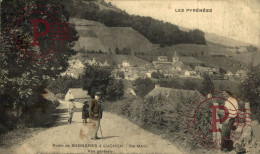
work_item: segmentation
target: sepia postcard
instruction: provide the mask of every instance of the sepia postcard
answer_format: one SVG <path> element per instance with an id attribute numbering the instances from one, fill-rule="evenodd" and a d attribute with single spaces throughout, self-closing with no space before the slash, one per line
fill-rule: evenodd
<path id="1" fill-rule="evenodd" d="M 260 0 L 255 0 L 1 0 L 0 57 L 0 154 L 9 154 L 114 154 L 199 154 L 203 153 L 256 154 L 260 152 Z"/>

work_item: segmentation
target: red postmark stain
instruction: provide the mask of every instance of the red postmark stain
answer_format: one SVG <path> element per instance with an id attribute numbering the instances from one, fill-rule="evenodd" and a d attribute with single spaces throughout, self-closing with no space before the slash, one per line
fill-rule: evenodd
<path id="1" fill-rule="evenodd" d="M 195 141 L 204 147 L 209 148 L 219 149 L 220 150 L 226 148 L 232 148 L 234 143 L 240 138 L 243 132 L 243 128 L 246 126 L 250 126 L 250 117 L 244 115 L 248 114 L 245 111 L 248 109 L 244 109 L 237 100 L 225 92 L 218 92 L 214 91 L 208 94 L 200 95 L 195 101 L 191 103 L 188 113 L 187 117 L 188 125 L 188 130 L 192 135 Z"/>
<path id="2" fill-rule="evenodd" d="M 53 10 L 48 6 L 39 6 L 33 5 L 19 10 L 17 14 L 13 16 L 8 29 L 9 37 L 9 42 L 13 49 L 13 50 L 17 56 L 29 62 L 43 63 L 54 58 L 56 55 L 62 51 L 64 42 L 65 41 L 71 40 L 71 24 L 67 23 L 63 23 L 62 17 L 60 14 Z"/>

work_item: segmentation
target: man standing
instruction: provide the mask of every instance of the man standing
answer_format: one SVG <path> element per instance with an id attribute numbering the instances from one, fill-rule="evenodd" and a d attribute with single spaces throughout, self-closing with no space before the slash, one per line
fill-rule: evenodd
<path id="1" fill-rule="evenodd" d="M 236 99 L 232 97 L 232 93 L 228 91 L 224 91 L 224 98 L 226 99 L 225 104 L 224 106 L 228 109 L 228 113 L 224 113 L 229 115 L 227 120 L 222 123 L 221 141 L 221 149 L 224 151 L 231 151 L 233 148 L 233 142 L 230 138 L 231 131 L 236 129 L 236 125 L 235 127 L 234 124 L 238 115 L 238 103 Z"/>
<path id="2" fill-rule="evenodd" d="M 70 100 L 69 98 L 68 112 L 69 116 L 68 114 L 68 124 L 71 124 L 74 112 L 76 108 L 74 101 L 74 100 L 72 97 Z"/>
<path id="3" fill-rule="evenodd" d="M 93 140 L 99 139 L 99 137 L 97 137 L 98 130 L 100 126 L 100 120 L 102 117 L 102 112 L 101 103 L 99 99 L 100 99 L 100 94 L 102 93 L 98 92 L 95 95 L 94 99 L 91 101 L 90 106 L 90 117 L 92 120 L 95 131 L 92 137 L 90 138 Z"/>

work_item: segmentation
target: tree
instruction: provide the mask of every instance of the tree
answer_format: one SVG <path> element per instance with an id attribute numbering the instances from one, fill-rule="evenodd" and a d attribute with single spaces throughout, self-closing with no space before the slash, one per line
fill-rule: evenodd
<path id="1" fill-rule="evenodd" d="M 73 48 L 78 38 L 77 32 L 73 26 L 71 26 L 71 39 L 65 40 L 63 42 L 63 49 L 62 54 L 57 54 L 55 58 L 51 62 L 35 63 L 26 61 L 14 54 L 13 47 L 7 41 L 9 38 L 8 30 L 12 34 L 15 30 L 21 34 L 17 37 L 17 41 L 21 44 L 20 48 L 23 49 L 28 48 L 29 41 L 32 37 L 32 30 L 28 27 L 32 27 L 31 18 L 38 18 L 37 14 L 29 14 L 23 18 L 23 22 L 20 22 L 21 26 L 16 29 L 10 25 L 14 15 L 16 15 L 21 8 L 25 8 L 27 6 L 34 6 L 32 5 L 41 6 L 48 5 L 49 8 L 56 11 L 60 16 L 63 23 L 67 23 L 69 20 L 68 12 L 64 8 L 63 2 L 58 0 L 43 0 L 35 1 L 31 0 L 23 1 L 17 0 L 11 1 L 3 0 L 1 6 L 5 9 L 1 9 L 1 32 L 0 43 L 1 41 L 0 68 L 1 72 L 0 77 L 0 83 L 1 87 L 0 92 L 1 108 L 4 110 L 9 109 L 17 111 L 26 111 L 26 108 L 33 107 L 38 107 L 37 105 L 41 103 L 43 107 L 44 102 L 40 102 L 42 99 L 41 93 L 42 95 L 46 86 L 47 79 L 51 78 L 55 78 L 67 69 L 69 57 L 76 53 Z M 39 48 L 30 48 L 34 53 L 38 53 L 50 47 L 49 42 L 51 40 L 47 40 L 43 37 L 38 39 L 40 45 Z M 21 10 L 19 14 L 24 14 L 27 10 L 32 11 L 38 8 L 35 7 L 30 7 L 25 10 Z M 38 28 L 39 32 L 43 32 L 46 28 L 44 26 L 39 24 Z M 47 20 L 49 17 L 43 14 L 41 17 Z M 34 110 L 31 110 L 30 113 L 33 114 Z M 27 60 L 31 60 L 29 56 Z M 53 18 L 58 17 L 54 15 Z"/>
<path id="2" fill-rule="evenodd" d="M 47 85 L 48 89 L 54 93 L 55 94 L 59 93 L 66 94 L 66 92 L 67 92 L 69 88 L 81 88 L 82 86 L 81 78 L 75 79 L 77 78 L 73 78 L 69 76 L 63 76 L 65 77 L 60 77 L 54 80 L 48 80 L 48 84 Z"/>
<path id="3" fill-rule="evenodd" d="M 88 66 L 86 66 L 84 74 L 82 77 L 83 83 L 82 82 L 83 88 L 83 89 L 88 90 L 89 94 L 93 97 L 96 91 L 101 91 L 102 95 L 103 98 L 109 100 L 114 100 L 119 99 L 123 96 L 123 92 L 124 86 L 121 80 L 116 80 L 111 76 L 112 68 L 110 67 L 89 66 Z"/>
<path id="4" fill-rule="evenodd" d="M 154 84 L 151 79 L 147 78 L 145 79 L 139 78 L 135 80 L 134 83 L 136 86 L 135 90 L 137 95 L 143 97 L 147 95 L 154 87 Z"/>
<path id="5" fill-rule="evenodd" d="M 214 90 L 214 84 L 211 79 L 209 75 L 208 74 L 204 74 L 203 77 L 204 80 L 202 82 L 202 89 L 199 91 L 203 94 L 206 94 Z"/>
<path id="6" fill-rule="evenodd" d="M 119 54 L 120 51 L 118 47 L 115 48 L 115 53 L 118 54 Z"/>
<path id="7" fill-rule="evenodd" d="M 158 70 L 157 72 L 152 72 L 151 77 L 157 79 L 165 77 L 164 76 L 162 72 L 161 74 Z"/>
<path id="8" fill-rule="evenodd" d="M 219 68 L 219 73 L 222 74 L 226 74 L 227 72 L 225 69 L 221 68 Z"/>
<path id="9" fill-rule="evenodd" d="M 117 76 L 123 79 L 125 79 L 125 75 L 123 71 L 117 71 L 116 74 Z"/>
<path id="10" fill-rule="evenodd" d="M 100 91 L 101 91 L 103 96 L 104 95 L 106 94 L 106 89 L 109 83 L 112 78 L 110 77 L 112 69 L 108 67 L 90 66 L 86 66 L 84 74 L 82 77 L 83 83 L 83 89 L 88 90 L 89 94 L 92 96 L 94 96 L 95 92 Z"/>
<path id="11" fill-rule="evenodd" d="M 123 97 L 124 93 L 124 85 L 122 81 L 123 80 L 113 80 L 115 79 L 111 80 L 110 81 L 106 89 L 106 99 L 112 101 L 119 99 L 121 99 Z"/>
<path id="12" fill-rule="evenodd" d="M 240 84 L 239 92 L 239 96 L 243 99 L 250 102 L 250 106 L 253 114 L 257 115 L 258 117 L 259 122 L 260 120 L 260 83 L 260 65 L 253 67 L 248 71 L 246 76 Z"/>

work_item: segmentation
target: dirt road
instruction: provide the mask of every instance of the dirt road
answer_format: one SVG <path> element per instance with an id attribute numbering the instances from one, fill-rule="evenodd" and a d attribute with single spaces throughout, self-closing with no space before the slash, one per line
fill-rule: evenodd
<path id="1" fill-rule="evenodd" d="M 101 126 L 103 138 L 96 140 L 92 140 L 90 139 L 93 132 L 93 127 L 91 121 L 85 125 L 82 124 L 81 113 L 82 103 L 76 103 L 77 108 L 73 118 L 71 125 L 67 125 L 67 115 L 66 111 L 67 103 L 68 102 L 60 101 L 61 103 L 58 110 L 65 112 L 60 112 L 60 117 L 54 126 L 42 132 L 27 140 L 19 147 L 17 147 L 12 150 L 15 153 L 27 154 L 34 153 L 166 153 L 177 154 L 184 153 L 183 150 L 177 148 L 168 141 L 163 139 L 158 136 L 151 133 L 143 129 L 127 120 L 120 117 L 114 114 L 103 112 L 103 118 L 101 121 Z M 101 137 L 100 130 L 99 132 L 99 137 Z"/>

